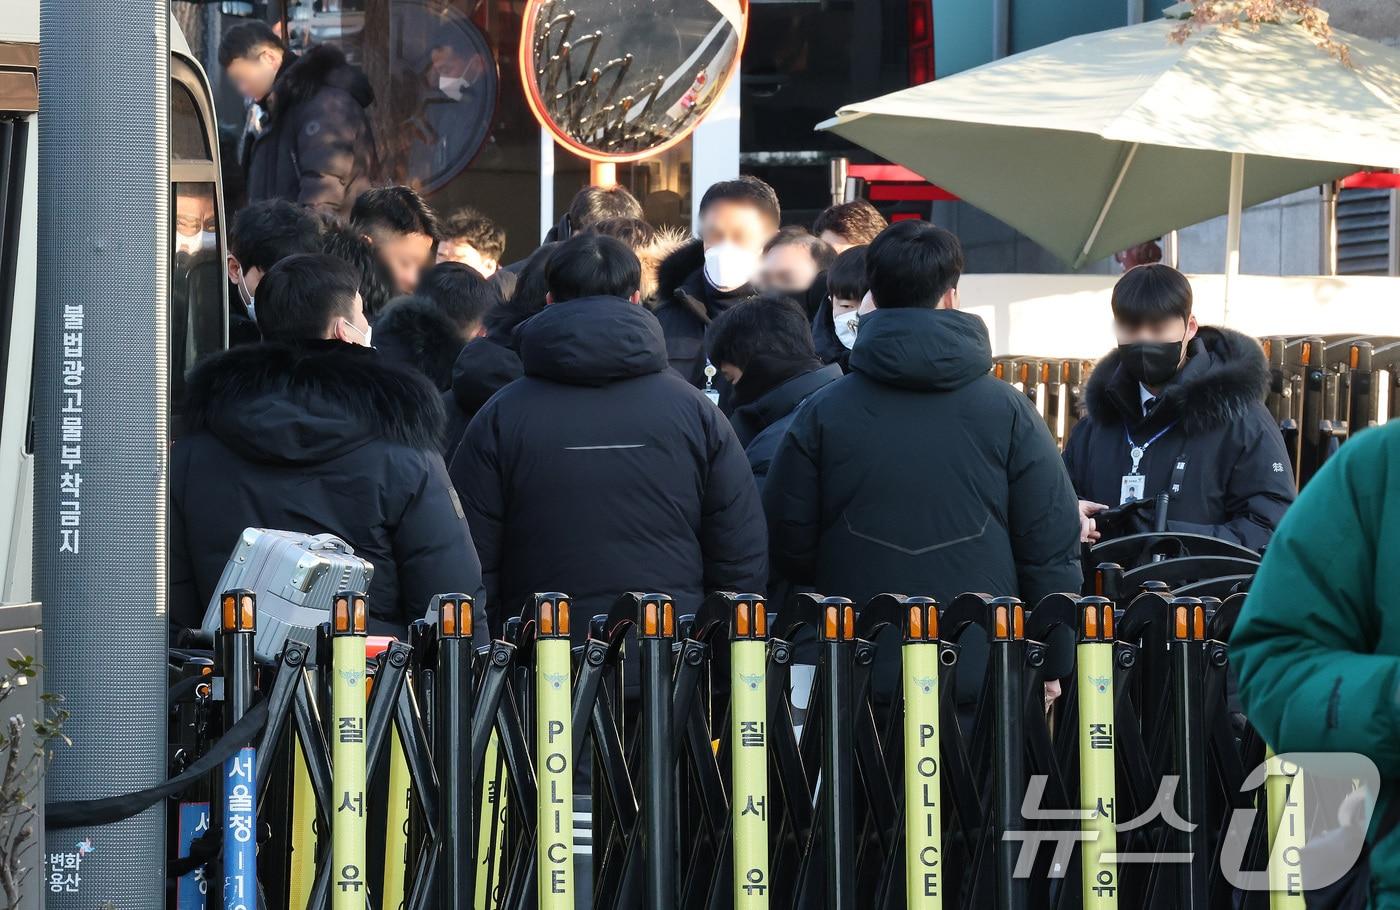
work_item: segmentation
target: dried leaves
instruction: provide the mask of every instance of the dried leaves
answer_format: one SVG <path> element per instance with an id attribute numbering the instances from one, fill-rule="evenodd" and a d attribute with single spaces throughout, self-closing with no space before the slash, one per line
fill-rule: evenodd
<path id="1" fill-rule="evenodd" d="M 1194 32 L 1199 32 L 1212 25 L 1222 29 L 1257 28 L 1264 23 L 1289 23 L 1298 25 L 1314 38 L 1317 46 L 1348 68 L 1355 68 L 1348 47 L 1336 39 L 1325 12 L 1318 7 L 1317 0 L 1185 0 L 1190 13 L 1171 34 L 1172 41 L 1182 43 Z"/>

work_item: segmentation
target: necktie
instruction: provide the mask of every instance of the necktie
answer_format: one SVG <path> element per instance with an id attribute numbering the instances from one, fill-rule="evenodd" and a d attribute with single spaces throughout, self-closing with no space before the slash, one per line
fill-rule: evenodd
<path id="1" fill-rule="evenodd" d="M 1158 399 L 1154 397 L 1152 397 L 1143 402 L 1143 408 L 1144 416 L 1149 415 L 1155 407 Z"/>

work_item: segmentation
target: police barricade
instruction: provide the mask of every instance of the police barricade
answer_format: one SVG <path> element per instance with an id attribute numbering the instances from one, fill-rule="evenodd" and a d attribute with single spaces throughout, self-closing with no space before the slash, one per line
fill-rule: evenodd
<path id="1" fill-rule="evenodd" d="M 267 717 L 258 736 L 220 765 L 209 793 L 223 850 L 205 854 L 205 895 L 178 907 L 642 908 L 1302 907 L 1295 864 L 1304 837 L 1302 783 L 1284 766 L 1264 788 L 1244 789 L 1249 771 L 1265 761 L 1265 745 L 1231 705 L 1227 638 L 1244 597 L 1182 596 L 1164 582 L 1106 563 L 1093 573 L 1091 595 L 1053 594 L 1031 608 L 1012 598 L 965 593 L 945 605 L 927 597 L 886 594 L 859 606 L 844 598 L 802 593 L 776 609 L 757 594 L 716 594 L 685 614 L 663 593 L 624 593 L 607 615 L 578 618 L 566 593 L 540 593 L 488 648 L 473 649 L 471 597 L 441 594 L 435 623 L 416 623 L 407 642 L 367 640 L 365 594 L 340 593 L 314 650 L 289 640 L 277 667 L 254 667 L 251 645 L 256 604 L 250 591 L 229 591 L 214 667 L 196 660 L 187 669 L 208 724 L 219 713 L 231 726 L 255 704 Z M 793 665 L 808 641 L 817 667 L 803 724 L 793 725 Z M 1276 894 L 1239 892 L 1223 870 L 1232 862 L 1270 874 Z M 1234 813 L 1254 811 L 1241 847 L 1225 837 Z"/>
<path id="2" fill-rule="evenodd" d="M 1352 434 L 1400 415 L 1400 340 L 1387 336 L 1343 334 L 1328 336 L 1275 336 L 1260 339 L 1270 375 L 1264 403 L 1280 428 L 1298 486 L 1303 486 Z M 994 360 L 993 375 L 1023 392 L 1046 422 L 1058 444 L 1063 447 L 1084 410 L 1084 386 L 1094 365 L 1089 361 L 1028 357 L 1004 357 Z"/>

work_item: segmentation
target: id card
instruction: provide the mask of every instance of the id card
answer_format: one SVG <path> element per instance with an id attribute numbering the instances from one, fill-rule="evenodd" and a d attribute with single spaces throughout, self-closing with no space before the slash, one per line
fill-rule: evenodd
<path id="1" fill-rule="evenodd" d="M 1145 491 L 1145 476 L 1137 474 L 1122 475 L 1120 502 L 1119 505 L 1141 500 Z"/>

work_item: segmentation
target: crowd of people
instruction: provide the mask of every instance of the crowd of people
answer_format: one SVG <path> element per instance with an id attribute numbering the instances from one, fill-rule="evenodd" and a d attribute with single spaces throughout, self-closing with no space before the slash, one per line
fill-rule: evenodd
<path id="1" fill-rule="evenodd" d="M 219 61 L 250 106 L 240 157 L 249 201 L 233 219 L 229 238 L 230 350 L 200 363 L 188 378 L 172 469 L 174 619 L 196 626 L 239 533 L 249 526 L 339 535 L 376 566 L 369 595 L 375 632 L 401 633 L 437 592 L 473 592 L 493 631 L 536 589 L 564 590 L 588 616 L 626 590 L 662 591 L 691 606 L 711 590 L 817 590 L 861 600 L 888 589 L 948 598 L 971 589 L 1036 601 L 1048 593 L 1081 589 L 1081 544 L 1153 528 L 1156 493 L 1170 492 L 1169 527 L 1263 548 L 1295 493 L 1280 433 L 1262 404 L 1269 376 L 1258 344 L 1231 331 L 1196 325 L 1189 281 L 1151 256 L 1135 254 L 1111 299 L 1119 346 L 1098 363 L 1086 390 L 1087 411 L 1062 453 L 1028 398 L 994 377 L 986 325 L 957 306 L 963 252 L 953 234 L 920 220 L 889 224 L 868 201 L 832 205 L 809 226 L 787 223 L 776 191 L 751 176 L 717 182 L 701 196 L 695 237 L 657 230 L 624 187 L 586 187 L 532 254 L 507 265 L 505 231 L 469 207 L 440 215 L 409 186 L 379 185 L 365 77 L 331 47 L 293 54 L 270 27 L 250 21 L 225 34 Z"/>
<path id="2" fill-rule="evenodd" d="M 475 593 L 483 629 L 497 630 L 537 589 L 568 591 L 582 616 L 602 611 L 624 590 L 660 590 L 691 606 L 712 590 L 817 591 L 861 600 L 890 589 L 948 598 L 972 589 L 1036 600 L 1082 587 L 1081 544 L 1152 527 L 1151 499 L 1171 485 L 1170 527 L 1262 546 L 1294 494 L 1281 439 L 1262 404 L 1267 374 L 1258 344 L 1233 332 L 1196 325 L 1188 280 L 1160 263 L 1128 271 L 1112 295 L 1120 343 L 1092 374 L 1085 413 L 1062 454 L 1028 398 L 994 376 L 986 325 L 957 306 L 963 252 L 955 235 L 921 220 L 889 224 L 867 201 L 831 206 L 810 227 L 786 224 L 776 192 L 758 179 L 742 177 L 713 184 L 700 199 L 697 237 L 675 237 L 646 223 L 639 203 L 624 187 L 585 187 L 544 242 L 523 260 L 504 265 L 505 234 L 485 214 L 468 209 L 441 216 L 407 186 L 366 188 L 341 213 L 280 197 L 250 203 L 233 218 L 229 248 L 231 350 L 201 362 L 189 377 L 172 472 L 172 615 L 180 626 L 197 626 L 239 533 L 248 526 L 339 535 L 376 566 L 369 597 L 373 632 L 399 635 L 436 593 Z"/>
<path id="3" fill-rule="evenodd" d="M 480 635 L 497 632 L 535 590 L 567 591 L 581 617 L 605 611 L 621 591 L 665 591 L 684 611 L 712 590 L 766 592 L 772 601 L 803 588 L 862 601 L 884 590 L 948 599 L 966 590 L 1037 599 L 1082 588 L 1085 544 L 1156 529 L 1208 535 L 1267 553 L 1233 638 L 1247 715 L 1276 750 L 1356 750 L 1381 760 L 1398 753 L 1391 708 L 1400 647 L 1384 621 L 1394 574 L 1383 552 L 1391 536 L 1394 429 L 1368 432 L 1323 466 L 1298 504 L 1284 439 L 1263 403 L 1271 377 L 1258 343 L 1234 331 L 1197 324 L 1190 285 L 1151 242 L 1122 252 L 1110 312 L 1119 344 L 1096 363 L 1084 393 L 1085 408 L 1062 453 L 1026 395 L 993 377 L 987 326 L 958 306 L 963 256 L 956 236 L 924 221 L 889 223 L 863 200 L 831 206 L 809 226 L 788 224 L 774 189 L 749 176 L 712 184 L 701 198 L 696 236 L 676 236 L 646 223 L 640 203 L 621 187 L 586 187 L 532 254 L 505 265 L 505 233 L 484 214 L 467 208 L 441 218 L 408 186 L 379 186 L 366 79 L 330 47 L 295 56 L 269 27 L 250 22 L 227 33 L 219 62 L 251 104 L 239 157 L 250 203 L 234 219 L 229 239 L 230 349 L 199 364 L 188 378 L 171 468 L 171 617 L 179 628 L 197 627 L 234 544 L 247 526 L 338 535 L 373 563 L 370 632 L 400 635 L 439 592 L 475 593 Z M 1386 888 L 1397 876 L 1392 848 L 1377 867 Z M 441 71 L 442 90 L 461 92 L 464 75 Z M 1390 799 L 1380 835 L 1394 829 L 1400 805 Z"/>

